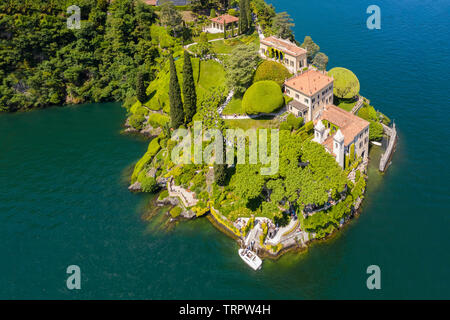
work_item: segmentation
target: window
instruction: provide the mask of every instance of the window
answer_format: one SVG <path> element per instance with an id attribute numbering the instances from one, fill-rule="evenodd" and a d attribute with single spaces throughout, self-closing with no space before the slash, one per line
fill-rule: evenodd
<path id="1" fill-rule="evenodd" d="M 290 61 L 290 65 L 293 67 L 294 66 L 294 62 L 292 61 Z"/>
<path id="2" fill-rule="evenodd" d="M 365 144 L 367 144 L 368 140 L 367 136 L 365 139 Z"/>
<path id="3" fill-rule="evenodd" d="M 286 93 L 289 94 L 290 94 L 290 90 L 288 89 L 286 89 Z"/>
<path id="4" fill-rule="evenodd" d="M 296 99 L 299 99 L 299 97 L 300 99 L 299 94 L 297 94 L 295 95 Z"/>
<path id="5" fill-rule="evenodd" d="M 315 98 L 313 98 L 312 101 L 313 104 L 315 102 Z"/>
<path id="6" fill-rule="evenodd" d="M 359 148 L 362 148 L 362 142 L 361 143 L 360 141 Z"/>
<path id="7" fill-rule="evenodd" d="M 310 101 L 306 98 L 304 98 L 304 102 L 307 103 Z"/>

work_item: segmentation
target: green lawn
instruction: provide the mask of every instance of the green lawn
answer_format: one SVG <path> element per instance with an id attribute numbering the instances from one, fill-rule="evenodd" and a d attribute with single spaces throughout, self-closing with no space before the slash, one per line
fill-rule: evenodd
<path id="1" fill-rule="evenodd" d="M 242 44 L 253 45 L 257 48 L 259 48 L 259 37 L 256 33 L 251 35 L 247 35 L 234 38 L 230 38 L 225 40 L 212 41 L 211 44 L 211 49 L 214 53 L 219 54 L 230 54 L 234 47 Z M 195 52 L 197 45 L 191 46 L 191 51 Z M 222 33 L 220 36 L 214 39 L 224 38 Z M 207 38 L 210 40 L 212 39 Z M 208 36 L 209 38 L 209 33 Z"/>
<path id="2" fill-rule="evenodd" d="M 197 58 L 192 58 L 192 62 L 194 79 L 197 85 L 197 95 L 200 100 L 207 94 L 210 92 L 213 87 L 222 86 L 225 94 L 226 90 L 225 72 L 221 64 L 215 61 L 211 60 L 199 62 L 201 61 Z M 169 104 L 169 81 L 170 79 L 169 64 L 167 60 L 155 79 L 150 84 L 147 89 L 148 101 L 144 104 L 151 110 L 162 110 L 167 113 L 170 111 Z M 182 72 L 184 59 L 182 57 L 175 61 L 180 86 L 182 89 L 183 83 L 183 77 Z M 131 107 L 131 112 L 136 113 L 141 107 L 141 103 L 137 102 Z"/>
<path id="3" fill-rule="evenodd" d="M 200 72 L 197 85 L 197 95 L 199 99 L 206 96 L 210 93 L 212 88 L 217 87 L 222 87 L 225 95 L 228 90 L 226 85 L 225 72 L 223 66 L 219 63 L 213 60 L 208 60 L 200 62 Z"/>
<path id="4" fill-rule="evenodd" d="M 231 128 L 240 128 L 244 130 L 247 130 L 253 128 L 278 128 L 280 123 L 278 119 L 273 119 L 261 117 L 261 119 L 250 119 L 228 120 L 224 120 L 226 125 Z"/>
<path id="5" fill-rule="evenodd" d="M 242 99 L 233 97 L 229 104 L 226 107 L 223 111 L 223 114 L 226 115 L 243 114 L 242 109 Z"/>
<path id="6" fill-rule="evenodd" d="M 338 107 L 350 112 L 353 108 L 356 105 L 357 101 L 351 102 L 343 100 L 342 100 L 340 101 L 339 102 L 337 106 L 339 106 Z"/>
<path id="7" fill-rule="evenodd" d="M 209 40 L 213 40 L 223 38 L 223 33 L 208 33 L 207 35 L 207 39 Z M 200 41 L 200 37 L 197 37 L 193 38 L 194 42 L 198 42 Z"/>

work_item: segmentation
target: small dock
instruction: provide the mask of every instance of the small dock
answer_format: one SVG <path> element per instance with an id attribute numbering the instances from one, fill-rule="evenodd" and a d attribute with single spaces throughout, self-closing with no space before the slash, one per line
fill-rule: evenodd
<path id="1" fill-rule="evenodd" d="M 385 134 L 390 137 L 389 138 L 388 145 L 386 151 L 382 154 L 379 165 L 379 171 L 384 172 L 387 168 L 391 162 L 391 160 L 393 153 L 394 153 L 398 138 L 395 123 L 394 123 L 392 128 L 383 124 L 382 123 Z"/>

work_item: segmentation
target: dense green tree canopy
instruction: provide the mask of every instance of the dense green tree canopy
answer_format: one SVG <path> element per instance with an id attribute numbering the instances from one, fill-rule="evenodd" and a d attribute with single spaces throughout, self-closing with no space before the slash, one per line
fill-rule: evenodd
<path id="1" fill-rule="evenodd" d="M 313 60 L 313 64 L 318 67 L 319 70 L 326 70 L 327 65 L 329 60 L 328 56 L 321 52 L 320 52 L 316 54 Z"/>
<path id="2" fill-rule="evenodd" d="M 312 39 L 310 36 L 305 36 L 304 41 L 301 45 L 301 47 L 307 50 L 307 57 L 309 61 L 313 61 L 313 59 L 318 52 L 319 52 L 320 48 Z"/>
<path id="3" fill-rule="evenodd" d="M 295 26 L 292 19 L 287 12 L 279 12 L 273 19 L 272 24 L 272 28 L 276 35 L 277 36 L 281 38 L 286 39 L 294 40 L 294 39 L 291 28 Z"/>
<path id="4" fill-rule="evenodd" d="M 230 88 L 234 89 L 235 93 L 239 95 L 242 95 L 250 85 L 252 82 L 255 69 L 257 65 L 258 57 L 256 49 L 252 46 L 243 45 L 239 45 L 234 48 L 231 54 L 227 59 L 226 63 L 226 67 L 227 81 Z"/>
<path id="5" fill-rule="evenodd" d="M 76 103 L 92 101 L 126 101 L 136 98 L 136 78 L 139 70 L 148 72 L 154 64 L 155 58 L 159 55 L 157 46 L 150 37 L 150 27 L 157 19 L 151 7 L 136 1 L 117 0 L 109 4 L 105 1 L 95 1 L 81 0 L 77 2 L 82 14 L 81 29 L 68 29 L 66 22 L 66 4 L 62 1 L 37 1 L 1 1 L 0 9 L 0 111 L 14 111 L 20 109 L 49 106 L 53 104 Z"/>

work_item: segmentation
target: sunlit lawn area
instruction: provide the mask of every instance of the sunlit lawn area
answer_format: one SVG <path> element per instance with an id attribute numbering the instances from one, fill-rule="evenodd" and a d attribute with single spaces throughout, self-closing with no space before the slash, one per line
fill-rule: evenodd
<path id="1" fill-rule="evenodd" d="M 257 34 L 250 35 L 246 35 L 228 39 L 224 40 L 211 41 L 211 50 L 217 54 L 230 54 L 234 47 L 241 44 L 251 45 L 255 45 L 255 48 L 259 47 L 259 38 Z M 219 33 L 220 34 L 208 34 L 208 40 L 218 39 L 223 38 L 223 34 Z M 191 46 L 191 50 L 195 52 L 197 45 Z M 200 39 L 196 38 L 194 39 L 196 42 Z"/>
<path id="2" fill-rule="evenodd" d="M 338 107 L 350 112 L 353 108 L 356 105 L 357 101 L 345 100 L 338 100 L 337 103 L 338 103 L 337 105 Z"/>
<path id="3" fill-rule="evenodd" d="M 242 99 L 233 97 L 229 104 L 226 107 L 223 111 L 222 113 L 225 115 L 232 115 L 236 114 L 238 115 L 242 114 L 242 108 L 241 110 L 242 103 Z"/>
<path id="4" fill-rule="evenodd" d="M 251 119 L 229 120 L 224 120 L 226 125 L 231 128 L 240 128 L 244 130 L 245 130 L 253 128 L 278 128 L 279 126 L 279 120 L 266 117 L 261 117 L 261 119 Z"/>

